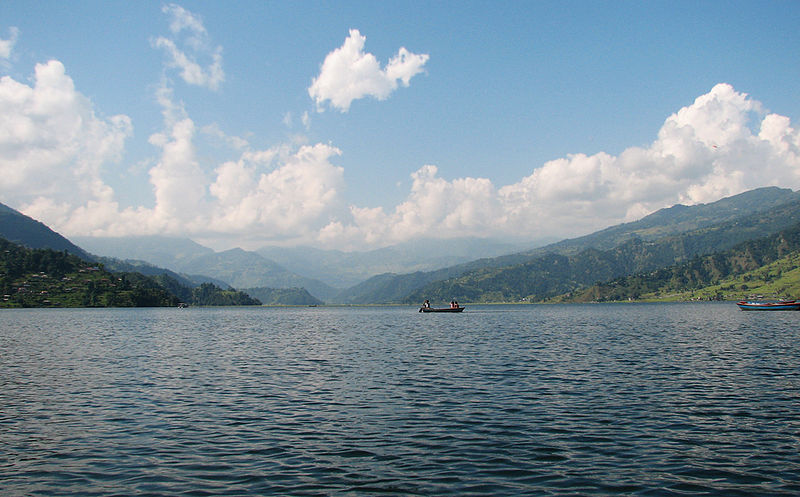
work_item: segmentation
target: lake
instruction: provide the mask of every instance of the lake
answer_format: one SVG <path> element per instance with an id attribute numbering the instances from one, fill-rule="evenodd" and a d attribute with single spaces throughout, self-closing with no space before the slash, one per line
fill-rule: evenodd
<path id="1" fill-rule="evenodd" d="M 483 495 L 800 495 L 800 312 L 740 312 L 733 303 L 665 304 L 470 306 L 461 314 L 420 314 L 414 307 L 362 308 L 241 308 L 4 310 L 0 312 L 0 493 L 4 495 Z"/>

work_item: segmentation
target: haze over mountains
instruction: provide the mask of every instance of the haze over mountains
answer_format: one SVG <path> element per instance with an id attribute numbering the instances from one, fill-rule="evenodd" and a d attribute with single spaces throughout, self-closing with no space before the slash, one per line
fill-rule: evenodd
<path id="1" fill-rule="evenodd" d="M 513 245 L 477 239 L 422 241 L 366 252 L 345 252 L 304 247 L 290 248 L 266 247 L 255 252 L 238 249 L 217 252 L 187 239 L 162 237 L 106 238 L 75 238 L 77 246 L 43 225 L 0 204 L 0 236 L 16 243 L 49 247 L 91 257 L 86 253 L 118 259 L 117 263 L 151 273 L 168 270 L 175 276 L 192 282 L 215 281 L 242 290 L 257 289 L 261 295 L 274 294 L 271 289 L 305 289 L 314 297 L 328 303 L 412 303 L 422 298 L 446 299 L 457 298 L 461 301 L 494 301 L 539 300 L 639 271 L 657 269 L 695 256 L 729 248 L 737 243 L 773 234 L 800 221 L 800 194 L 787 189 L 769 187 L 750 191 L 712 203 L 692 206 L 679 205 L 658 211 L 638 221 L 614 226 L 589 235 L 523 251 Z"/>
<path id="2" fill-rule="evenodd" d="M 75 237 L 76 242 L 90 252 L 116 258 L 141 260 L 185 274 L 209 276 L 221 280 L 238 289 L 262 287 L 283 288 L 305 288 L 313 295 L 325 301 L 338 301 L 337 296 L 340 292 L 377 274 L 429 271 L 482 257 L 489 257 L 511 252 L 519 246 L 496 242 L 474 239 L 442 240 L 425 240 L 364 252 L 347 252 L 300 247 L 292 248 L 266 247 L 255 252 L 238 249 L 216 252 L 187 239 L 152 236 L 145 237 L 103 238 Z"/>

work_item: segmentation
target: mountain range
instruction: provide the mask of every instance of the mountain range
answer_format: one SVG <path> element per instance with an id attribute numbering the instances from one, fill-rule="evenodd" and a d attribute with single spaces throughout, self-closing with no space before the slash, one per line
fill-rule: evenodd
<path id="1" fill-rule="evenodd" d="M 678 205 L 658 211 L 635 222 L 621 224 L 584 236 L 509 255 L 479 260 L 434 271 L 399 275 L 378 275 L 350 289 L 343 299 L 348 302 L 377 303 L 382 301 L 413 303 L 427 299 L 443 301 L 539 301 L 575 288 L 660 265 L 670 265 L 696 255 L 730 247 L 739 242 L 772 234 L 800 219 L 800 194 L 774 186 L 750 191 L 712 203 L 689 206 Z"/>
<path id="2" fill-rule="evenodd" d="M 489 257 L 512 252 L 519 249 L 520 245 L 470 238 L 447 240 L 422 240 L 369 251 L 345 252 L 337 250 L 324 250 L 307 247 L 264 247 L 255 251 L 246 251 L 238 248 L 217 252 L 187 239 L 157 236 L 115 238 L 93 237 L 74 237 L 75 242 L 90 252 L 125 260 L 129 259 L 146 261 L 157 266 L 192 275 L 203 275 L 224 281 L 236 288 L 249 288 L 262 287 L 283 288 L 302 287 L 324 301 L 341 300 L 338 296 L 342 291 L 377 274 L 429 271 L 482 257 Z"/>
<path id="3" fill-rule="evenodd" d="M 617 225 L 588 235 L 521 251 L 519 246 L 478 239 L 414 242 L 366 252 L 345 252 L 304 247 L 293 248 L 265 247 L 255 251 L 234 249 L 218 252 L 187 239 L 163 237 L 96 238 L 76 237 L 72 242 L 51 231 L 44 225 L 0 204 L 0 237 L 32 247 L 45 246 L 113 264 L 157 274 L 162 270 L 191 282 L 215 281 L 243 290 L 252 289 L 262 295 L 280 295 L 281 299 L 302 298 L 306 302 L 349 303 L 353 304 L 414 303 L 426 298 L 434 301 L 456 299 L 462 302 L 513 301 L 542 301 L 612 279 L 658 269 L 729 248 L 742 242 L 772 235 L 800 221 L 800 194 L 788 189 L 767 186 L 711 203 L 691 206 L 678 205 L 658 211 L 635 222 Z"/>

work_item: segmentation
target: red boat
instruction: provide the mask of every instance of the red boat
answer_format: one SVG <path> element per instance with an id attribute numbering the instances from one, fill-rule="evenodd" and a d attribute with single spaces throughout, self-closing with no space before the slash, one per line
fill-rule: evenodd
<path id="1" fill-rule="evenodd" d="M 793 300 L 783 300 L 772 302 L 744 301 L 737 302 L 737 306 L 742 310 L 800 310 L 800 302 Z"/>

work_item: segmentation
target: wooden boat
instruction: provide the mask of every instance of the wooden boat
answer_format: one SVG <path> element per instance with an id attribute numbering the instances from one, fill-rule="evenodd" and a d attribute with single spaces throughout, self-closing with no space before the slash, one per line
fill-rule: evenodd
<path id="1" fill-rule="evenodd" d="M 743 311 L 756 310 L 764 311 L 785 310 L 800 310 L 800 302 L 793 300 L 783 300 L 781 301 L 770 302 L 756 301 L 743 301 L 737 302 L 737 306 Z"/>
<path id="2" fill-rule="evenodd" d="M 419 312 L 427 313 L 432 312 L 441 312 L 458 313 L 463 311 L 466 307 L 460 306 L 461 307 L 449 308 L 442 308 L 420 307 Z"/>

